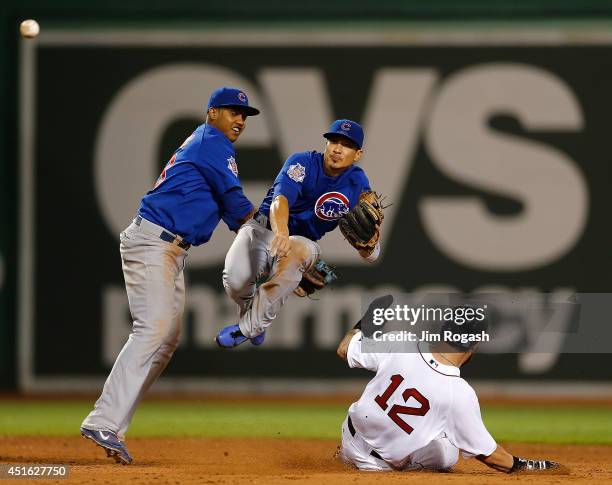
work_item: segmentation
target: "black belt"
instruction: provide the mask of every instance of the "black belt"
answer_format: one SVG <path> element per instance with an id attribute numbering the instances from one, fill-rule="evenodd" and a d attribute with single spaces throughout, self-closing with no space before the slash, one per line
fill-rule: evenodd
<path id="1" fill-rule="evenodd" d="M 159 238 L 166 242 L 176 245 L 184 250 L 188 250 L 192 245 L 184 241 L 180 236 L 176 236 L 171 233 L 167 231 L 163 230 L 159 236 Z M 134 223 L 138 226 L 140 226 L 143 218 L 138 214 L 134 220 Z"/>
<path id="2" fill-rule="evenodd" d="M 347 423 L 349 431 L 352 437 L 354 437 L 356 433 L 356 431 L 351 420 L 350 415 L 347 420 Z M 370 455 L 376 458 L 384 461 L 382 457 L 374 450 L 370 451 Z"/>

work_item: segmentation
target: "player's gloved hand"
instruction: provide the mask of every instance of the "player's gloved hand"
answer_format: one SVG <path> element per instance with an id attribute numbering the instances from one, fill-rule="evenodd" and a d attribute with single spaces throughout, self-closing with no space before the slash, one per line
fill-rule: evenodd
<path id="1" fill-rule="evenodd" d="M 512 467 L 508 473 L 514 473 L 524 471 L 541 471 L 557 469 L 561 469 L 562 465 L 556 462 L 545 460 L 532 460 L 519 457 L 513 455 L 514 462 Z"/>
<path id="2" fill-rule="evenodd" d="M 373 247 L 371 248 L 363 249 L 359 249 L 358 251 L 361 256 L 361 257 L 366 258 L 370 257 L 374 251 L 379 240 L 380 236 L 378 236 L 377 240 Z M 380 225 L 376 225 L 378 226 L 375 226 L 375 230 L 378 235 L 380 234 Z"/>
<path id="3" fill-rule="evenodd" d="M 280 231 L 275 234 L 270 247 L 271 254 L 273 257 L 275 256 L 280 259 L 288 255 L 291 251 L 291 243 L 288 232 L 286 233 Z"/>
<path id="4" fill-rule="evenodd" d="M 323 289 L 327 285 L 333 283 L 337 278 L 333 268 L 324 261 L 320 259 L 310 270 L 303 273 L 302 279 L 294 292 L 297 296 L 303 297 L 308 296 L 319 290 Z"/>
<path id="5" fill-rule="evenodd" d="M 382 200 L 381 196 L 372 190 L 361 194 L 357 205 L 347 214 L 340 219 L 339 226 L 342 233 L 349 243 L 360 252 L 363 257 L 368 257 L 374 250 L 380 238 L 380 228 L 384 219 Z"/>

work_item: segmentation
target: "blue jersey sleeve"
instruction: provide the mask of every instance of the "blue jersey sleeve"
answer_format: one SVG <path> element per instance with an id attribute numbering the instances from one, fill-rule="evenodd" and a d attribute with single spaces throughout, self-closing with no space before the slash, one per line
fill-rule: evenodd
<path id="1" fill-rule="evenodd" d="M 202 144 L 197 157 L 196 166 L 208 183 L 215 194 L 219 196 L 235 188 L 242 188 L 238 176 L 238 170 L 233 151 L 226 148 L 213 137 L 206 142 Z"/>
<path id="2" fill-rule="evenodd" d="M 370 184 L 365 172 L 361 171 L 361 183 L 362 187 L 361 191 L 364 192 L 371 191 Z"/>
<path id="3" fill-rule="evenodd" d="M 290 207 L 294 204 L 297 199 L 302 195 L 304 180 L 308 176 L 309 160 L 307 151 L 291 155 L 284 164 L 273 185 L 274 189 L 272 200 L 279 195 L 284 195 L 287 199 Z"/>
<path id="4" fill-rule="evenodd" d="M 253 205 L 244 194 L 242 188 L 233 188 L 222 195 L 221 197 L 223 209 L 222 218 L 230 230 L 235 231 L 239 229 L 243 220 L 253 209 Z"/>
<path id="5" fill-rule="evenodd" d="M 238 176 L 238 169 L 233 150 L 227 147 L 225 142 L 218 137 L 213 135 L 208 138 L 201 146 L 198 155 L 198 162 L 196 166 L 208 184 L 215 198 L 218 202 L 222 218 L 230 230 L 236 230 L 240 227 L 240 223 L 254 207 L 244 194 Z"/>
<path id="6" fill-rule="evenodd" d="M 235 188 L 242 188 L 238 178 L 231 170 L 226 167 L 221 166 L 217 163 L 198 164 L 202 174 L 215 194 L 219 196 Z"/>

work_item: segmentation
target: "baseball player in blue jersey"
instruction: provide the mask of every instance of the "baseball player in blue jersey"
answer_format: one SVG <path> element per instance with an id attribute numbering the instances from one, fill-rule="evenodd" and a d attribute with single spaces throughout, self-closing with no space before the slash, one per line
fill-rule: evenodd
<path id="1" fill-rule="evenodd" d="M 216 340 L 219 346 L 229 348 L 237 346 L 249 339 L 256 345 L 262 344 L 265 332 L 291 293 L 298 287 L 304 272 L 308 272 L 319 260 L 320 248 L 316 241 L 337 227 L 340 219 L 359 203 L 362 193 L 370 191 L 369 181 L 362 169 L 354 165 L 362 155 L 363 131 L 360 125 L 353 121 L 343 119 L 333 122 L 328 132 L 323 135 L 327 140 L 324 153 L 313 151 L 295 153 L 288 158 L 267 194 L 255 217 L 241 228 L 226 256 L 223 281 L 227 294 L 239 305 L 239 323 L 225 327 L 218 333 Z M 377 258 L 380 247 L 377 243 L 371 250 L 359 252 L 363 257 L 371 261 Z M 262 284 L 256 286 L 260 280 L 267 280 Z"/>
<path id="2" fill-rule="evenodd" d="M 133 328 L 106 381 L 102 393 L 91 412 L 82 423 L 81 434 L 105 449 L 108 455 L 120 463 L 129 464 L 132 460 L 124 443 L 124 436 L 140 399 L 165 368 L 178 344 L 185 299 L 184 277 L 183 272 L 188 249 L 207 242 L 221 219 L 235 232 L 254 214 L 254 208 L 243 192 L 238 176 L 238 168 L 233 145 L 245 128 L 247 118 L 260 112 L 249 105 L 246 93 L 236 88 L 224 87 L 212 92 L 207 109 L 207 121 L 192 133 L 170 159 L 152 189 L 143 197 L 137 216 L 120 236 L 120 251 Z"/>

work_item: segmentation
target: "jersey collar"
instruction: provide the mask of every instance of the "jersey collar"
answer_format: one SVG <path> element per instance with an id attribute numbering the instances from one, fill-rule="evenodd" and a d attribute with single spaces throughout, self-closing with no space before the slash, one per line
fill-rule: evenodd
<path id="1" fill-rule="evenodd" d="M 460 377 L 460 369 L 457 367 L 443 364 L 434 358 L 430 351 L 428 344 L 419 342 L 417 345 L 418 350 L 425 363 L 432 369 L 437 372 L 444 375 L 449 376 Z"/>

